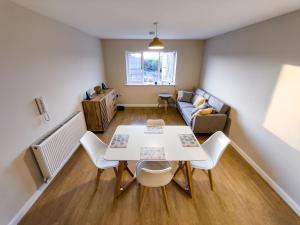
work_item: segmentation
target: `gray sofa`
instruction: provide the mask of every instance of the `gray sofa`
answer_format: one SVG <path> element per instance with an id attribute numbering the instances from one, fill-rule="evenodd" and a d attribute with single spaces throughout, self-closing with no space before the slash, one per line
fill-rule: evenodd
<path id="1" fill-rule="evenodd" d="M 183 102 L 177 101 L 177 107 L 187 125 L 191 126 L 194 133 L 213 133 L 217 131 L 223 131 L 229 114 L 230 107 L 217 98 L 203 90 L 199 88 L 194 91 L 192 95 L 200 95 L 207 99 L 210 106 L 214 108 L 215 112 L 214 114 L 204 115 L 199 115 L 193 118 L 191 114 L 194 108 L 192 102 Z"/>

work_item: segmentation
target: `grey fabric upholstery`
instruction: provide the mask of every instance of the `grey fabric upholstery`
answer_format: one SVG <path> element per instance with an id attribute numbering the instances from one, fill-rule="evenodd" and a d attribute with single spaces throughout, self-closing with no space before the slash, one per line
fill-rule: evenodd
<path id="1" fill-rule="evenodd" d="M 208 99 L 212 96 L 208 93 L 205 93 L 203 97 L 206 99 Z"/>
<path id="2" fill-rule="evenodd" d="M 192 112 L 194 108 L 192 107 L 186 107 L 188 108 L 183 108 L 182 110 L 182 114 L 183 118 L 187 124 L 187 125 L 191 125 L 192 119 L 191 120 L 192 114 Z"/>
<path id="3" fill-rule="evenodd" d="M 195 95 L 199 95 L 204 96 L 205 92 L 205 91 L 199 88 L 197 89 L 196 89 L 194 93 Z"/>
<path id="4" fill-rule="evenodd" d="M 215 97 L 213 96 L 211 96 L 208 100 L 209 105 L 210 105 L 219 113 L 223 113 L 223 114 L 227 113 L 228 109 L 229 109 L 228 105 L 227 105 Z"/>
<path id="5" fill-rule="evenodd" d="M 227 120 L 227 115 L 225 114 L 210 114 L 208 115 L 204 115 L 196 116 L 192 122 L 191 120 L 191 127 L 194 133 L 213 133 L 217 131 L 223 131 Z"/>
<path id="6" fill-rule="evenodd" d="M 194 94 L 192 100 L 192 102 L 190 103 L 194 104 L 194 103 L 197 99 L 199 95 L 198 94 Z"/>
<path id="7" fill-rule="evenodd" d="M 193 100 L 195 97 L 196 96 L 201 95 L 202 96 L 206 99 L 209 99 L 211 95 L 205 91 L 199 88 L 194 91 L 194 95 Z"/>
<path id="8" fill-rule="evenodd" d="M 199 88 L 194 91 L 194 96 L 200 95 L 208 99 L 208 103 L 216 110 L 216 114 L 202 115 L 198 115 L 192 119 L 192 113 L 195 108 L 193 107 L 192 103 L 182 102 L 177 102 L 177 107 L 187 125 L 191 126 L 194 133 L 213 133 L 217 131 L 221 131 L 224 130 L 230 108 L 230 107 L 217 98 Z"/>
<path id="9" fill-rule="evenodd" d="M 180 109 L 185 108 L 193 108 L 193 105 L 191 103 L 185 102 L 177 102 L 178 107 L 182 108 Z"/>

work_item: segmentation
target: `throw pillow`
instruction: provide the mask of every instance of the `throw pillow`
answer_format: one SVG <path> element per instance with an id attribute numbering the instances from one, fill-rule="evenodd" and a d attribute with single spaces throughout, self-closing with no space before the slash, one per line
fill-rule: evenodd
<path id="1" fill-rule="evenodd" d="M 202 109 L 201 109 L 196 113 L 193 114 L 192 117 L 193 118 L 199 115 L 208 115 L 213 113 L 213 109 L 211 106 L 210 108 Z"/>
<path id="2" fill-rule="evenodd" d="M 194 109 L 191 114 L 192 115 L 198 112 L 199 110 L 204 109 L 211 107 L 207 102 L 205 102 L 203 103 Z"/>
<path id="3" fill-rule="evenodd" d="M 209 108 L 203 109 L 200 111 L 200 115 L 206 115 L 214 113 L 213 112 L 213 108 L 211 107 Z"/>
<path id="4" fill-rule="evenodd" d="M 189 102 L 190 104 L 193 94 L 192 92 L 184 91 L 178 91 L 178 96 L 177 100 L 181 102 Z"/>
<path id="5" fill-rule="evenodd" d="M 193 106 L 196 107 L 197 107 L 204 103 L 205 102 L 205 98 L 202 96 L 198 96 L 197 99 L 195 99 L 194 103 L 193 101 Z"/>

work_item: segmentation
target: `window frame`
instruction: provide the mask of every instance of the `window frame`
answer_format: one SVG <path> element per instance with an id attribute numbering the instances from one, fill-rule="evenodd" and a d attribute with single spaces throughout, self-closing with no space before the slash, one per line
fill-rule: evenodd
<path id="1" fill-rule="evenodd" d="M 175 86 L 176 84 L 176 79 L 177 59 L 177 51 L 153 51 L 149 50 L 131 51 L 127 51 L 129 50 L 125 51 L 125 59 L 126 69 L 125 73 L 126 77 L 126 81 L 125 85 L 128 86 Z M 144 52 L 157 52 L 159 53 L 158 58 L 158 70 L 157 70 L 160 81 L 161 82 L 156 84 L 154 83 L 145 83 L 144 80 Z M 144 83 L 130 83 L 128 82 L 129 66 L 128 57 L 129 59 L 128 55 L 134 53 L 140 53 L 141 55 L 141 70 L 140 70 L 143 82 Z M 174 61 L 173 82 L 169 83 L 163 83 L 162 79 L 161 66 L 161 53 L 173 53 L 174 55 Z"/>

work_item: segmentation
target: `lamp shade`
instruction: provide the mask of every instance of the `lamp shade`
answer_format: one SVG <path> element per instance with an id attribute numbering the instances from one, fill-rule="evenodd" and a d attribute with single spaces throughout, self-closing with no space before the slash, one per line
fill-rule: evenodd
<path id="1" fill-rule="evenodd" d="M 148 48 L 151 49 L 157 49 L 155 50 L 160 49 L 164 49 L 164 45 L 163 44 L 158 37 L 154 37 L 150 44 L 149 44 Z"/>

